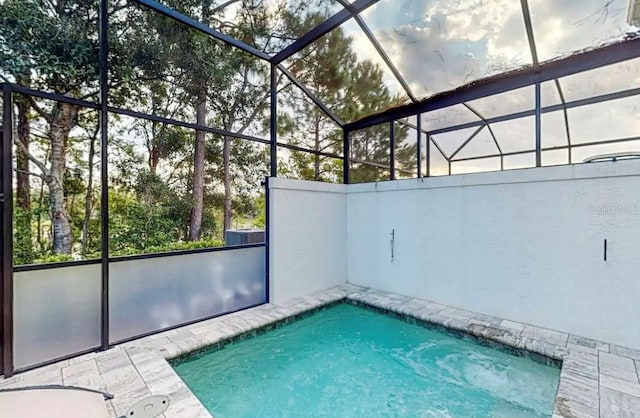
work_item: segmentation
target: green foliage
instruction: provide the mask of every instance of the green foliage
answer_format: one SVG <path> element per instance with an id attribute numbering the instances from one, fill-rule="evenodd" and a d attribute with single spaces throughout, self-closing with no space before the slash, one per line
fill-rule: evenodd
<path id="1" fill-rule="evenodd" d="M 69 254 L 45 254 L 34 260 L 33 261 L 34 264 L 53 263 L 71 261 L 73 261 L 73 256 Z"/>
<path id="2" fill-rule="evenodd" d="M 66 5 L 62 2 L 52 3 L 47 7 L 45 2 L 34 0 L 7 0 L 0 5 L 0 52 L 0 67 L 4 72 L 19 76 L 37 75 L 34 79 L 34 86 L 64 94 L 83 89 L 92 84 L 96 85 L 99 73 L 98 66 L 99 62 L 97 40 L 89 35 L 97 32 L 97 22 L 98 2 L 94 0 L 82 0 L 73 5 Z"/>
<path id="3" fill-rule="evenodd" d="M 259 198 L 256 199 L 256 206 L 258 214 L 254 222 L 254 226 L 257 228 L 266 228 L 266 197 L 263 193 Z"/>
<path id="4" fill-rule="evenodd" d="M 32 234 L 31 227 L 32 212 L 25 210 L 18 206 L 14 206 L 14 240 L 13 244 L 14 258 L 14 264 L 29 264 L 33 262 L 34 256 L 34 252 L 33 243 L 31 238 Z"/>
<path id="5" fill-rule="evenodd" d="M 61 261 L 101 256 L 100 191 L 100 165 L 109 162 L 109 255 L 127 255 L 223 245 L 225 219 L 233 218 L 234 225 L 265 227 L 264 190 L 260 184 L 268 172 L 269 146 L 205 133 L 205 170 L 194 168 L 195 130 L 113 114 L 109 115 L 109 155 L 100 155 L 98 117 L 95 110 L 63 107 L 51 101 L 33 98 L 29 103 L 31 165 L 39 172 L 31 176 L 31 208 L 14 212 L 15 264 Z M 206 104 L 206 114 L 197 122 L 239 133 L 268 137 L 269 93 L 269 66 L 252 56 L 206 36 L 134 2 L 109 1 L 109 103 L 158 116 L 195 122 L 197 105 Z M 96 100 L 99 89 L 98 0 L 46 1 L 38 0 L 5 0 L 0 6 L 0 78 L 86 100 Z M 347 122 L 402 102 L 406 98 L 392 95 L 382 80 L 382 70 L 372 62 L 359 60 L 352 47 L 353 40 L 339 27 L 287 61 L 290 70 L 318 97 L 341 118 Z M 329 17 L 334 3 L 328 0 L 307 0 L 280 3 L 275 9 L 262 0 L 240 0 L 231 25 L 220 1 L 166 0 L 164 4 L 271 54 Z M 281 90 L 277 132 L 282 141 L 320 152 L 342 154 L 342 130 L 298 90 L 290 87 Z M 352 164 L 351 177 L 355 182 L 388 179 L 389 153 L 388 125 L 353 133 L 351 158 L 375 165 Z M 278 169 L 287 176 L 320 181 L 341 182 L 343 166 L 342 160 L 291 150 Z M 56 219 L 51 214 L 55 202 L 64 208 L 72 234 L 71 254 L 52 254 Z M 188 243 L 190 223 L 194 209 L 194 177 L 203 178 L 203 211 L 200 241 Z M 398 168 L 411 167 L 416 148 L 406 141 L 406 128 L 396 129 Z M 55 180 L 49 182 L 54 152 L 59 150 Z M 63 193 L 55 197 L 51 185 L 63 184 Z M 71 115 L 64 120 L 62 109 Z"/>
<path id="6" fill-rule="evenodd" d="M 303 50 L 290 68 L 292 72 L 312 90 L 317 97 L 345 121 L 352 121 L 373 113 L 398 105 L 407 99 L 403 96 L 393 96 L 383 81 L 383 70 L 372 62 L 359 60 L 352 47 L 353 40 L 339 27 Z M 342 131 L 333 121 L 296 89 L 290 88 L 285 94 L 287 101 L 279 116 L 278 133 L 287 142 L 317 151 L 343 154 Z M 389 128 L 387 124 L 352 134 L 350 158 L 359 162 L 351 164 L 350 175 L 353 182 L 375 181 L 389 178 L 390 156 Z M 294 151 L 282 171 L 285 175 L 309 180 L 341 182 L 343 167 L 341 161 L 324 156 Z M 397 153 L 397 166 L 410 166 L 411 153 L 404 149 L 409 148 L 404 143 L 408 132 L 403 126 L 395 130 L 396 145 L 401 152 Z M 326 19 L 326 14 L 314 13 L 297 22 L 291 23 L 293 27 L 310 29 Z"/>
<path id="7" fill-rule="evenodd" d="M 143 252 L 146 248 L 162 246 L 178 241 L 184 237 L 187 220 L 185 214 L 183 201 L 179 199 L 171 199 L 178 197 L 173 194 L 163 195 L 160 189 L 164 189 L 163 185 L 159 185 L 155 178 L 145 183 L 141 184 L 137 194 L 119 192 L 114 190 L 110 194 L 109 204 L 110 216 L 110 252 L 117 253 L 135 251 Z M 154 177 L 145 176 L 149 179 Z"/>
<path id="8" fill-rule="evenodd" d="M 82 175 L 81 169 L 77 168 L 73 170 L 69 170 L 65 171 L 64 176 L 63 185 L 65 196 L 70 197 L 68 196 L 78 195 L 84 192 L 86 189 Z"/>
<path id="9" fill-rule="evenodd" d="M 119 256 L 156 253 L 197 249 L 211 248 L 224 246 L 224 241 L 215 239 L 209 239 L 211 240 L 189 241 L 182 241 L 172 242 L 162 245 L 148 247 L 142 250 L 136 248 L 128 247 L 123 248 L 117 251 L 112 252 L 110 256 Z"/>

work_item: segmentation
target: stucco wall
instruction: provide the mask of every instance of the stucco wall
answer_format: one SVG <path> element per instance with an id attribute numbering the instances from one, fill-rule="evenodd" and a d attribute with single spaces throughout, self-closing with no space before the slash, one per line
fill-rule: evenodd
<path id="1" fill-rule="evenodd" d="M 427 299 L 450 305 L 634 347 L 640 348 L 640 167 L 638 160 L 465 175 L 349 186 L 347 199 L 348 281 L 355 284 Z M 608 260 L 603 260 L 603 240 L 608 239 Z M 393 261 L 391 257 L 391 235 L 394 231 Z"/>
<path id="2" fill-rule="evenodd" d="M 346 201 L 345 186 L 279 178 L 271 178 L 269 195 L 270 289 L 270 301 L 276 303 L 330 287 L 346 282 L 347 272 L 346 245 Z"/>

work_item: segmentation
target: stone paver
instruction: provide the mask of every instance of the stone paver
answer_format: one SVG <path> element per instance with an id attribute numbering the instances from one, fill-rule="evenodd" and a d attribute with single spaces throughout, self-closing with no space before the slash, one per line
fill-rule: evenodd
<path id="1" fill-rule="evenodd" d="M 120 416 L 135 402 L 152 394 L 168 395 L 171 400 L 170 408 L 163 414 L 164 418 L 207 418 L 211 416 L 170 366 L 168 360 L 283 321 L 287 322 L 302 314 L 345 299 L 454 330 L 538 354 L 562 363 L 558 391 L 554 405 L 553 418 L 605 417 L 610 418 L 625 417 L 640 418 L 640 382 L 638 376 L 640 361 L 640 351 L 557 331 L 451 307 L 419 299 L 346 284 L 285 302 L 279 305 L 268 304 L 150 336 L 122 344 L 107 351 L 89 354 L 19 374 L 7 379 L 0 379 L 0 387 L 15 387 L 41 384 L 61 384 L 88 387 L 113 393 L 116 398 L 106 403 L 113 416 Z"/>
<path id="2" fill-rule="evenodd" d="M 640 350 L 637 350 L 616 345 L 611 345 L 610 351 L 611 353 L 630 358 L 637 360 L 640 360 Z"/>
<path id="3" fill-rule="evenodd" d="M 588 349 L 595 352 L 600 351 L 609 352 L 610 348 L 609 344 L 599 341 L 587 338 L 569 334 L 568 343 L 580 350 L 585 351 Z"/>
<path id="4" fill-rule="evenodd" d="M 640 398 L 625 394 L 625 393 L 604 387 L 600 387 L 600 417 L 613 417 L 636 418 L 640 417 Z"/>
<path id="5" fill-rule="evenodd" d="M 521 334 L 524 329 L 524 324 L 522 324 L 508 320 L 504 320 L 500 322 L 500 327 L 511 330 L 515 333 Z"/>

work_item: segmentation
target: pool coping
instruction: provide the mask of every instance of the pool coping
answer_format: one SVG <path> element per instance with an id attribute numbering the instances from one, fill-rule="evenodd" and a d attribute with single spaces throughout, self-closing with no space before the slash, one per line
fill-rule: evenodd
<path id="1" fill-rule="evenodd" d="M 346 295 L 345 297 L 266 325 L 256 329 L 220 341 L 214 344 L 167 359 L 170 365 L 174 367 L 178 364 L 189 361 L 222 349 L 228 345 L 252 338 L 282 327 L 336 306 L 346 304 L 382 314 L 406 322 L 449 335 L 456 338 L 460 338 L 481 345 L 499 350 L 508 354 L 527 358 L 541 364 L 561 369 L 562 362 L 561 358 L 553 358 L 546 354 L 529 351 L 523 348 L 511 346 L 497 340 L 488 339 L 480 333 L 473 334 L 465 329 L 455 329 L 426 319 L 422 319 L 398 311 L 394 311 L 370 304 L 365 301 L 353 299 Z"/>
<path id="2" fill-rule="evenodd" d="M 171 406 L 162 416 L 166 418 L 211 418 L 210 414 L 175 372 L 169 362 L 186 354 L 204 350 L 296 320 L 309 313 L 346 300 L 352 303 L 361 304 L 459 334 L 468 335 L 481 341 L 515 349 L 520 353 L 535 353 L 536 358 L 561 363 L 559 386 L 554 405 L 553 418 L 640 417 L 640 351 L 557 331 L 439 304 L 429 301 L 348 284 L 344 284 L 276 305 L 267 304 L 190 325 L 125 343 L 108 350 L 84 355 L 0 380 L 0 387 L 15 387 L 39 384 L 60 384 L 82 386 L 112 392 L 116 397 L 108 403 L 112 416 L 120 416 L 135 401 L 153 394 L 162 394 L 171 397 Z"/>

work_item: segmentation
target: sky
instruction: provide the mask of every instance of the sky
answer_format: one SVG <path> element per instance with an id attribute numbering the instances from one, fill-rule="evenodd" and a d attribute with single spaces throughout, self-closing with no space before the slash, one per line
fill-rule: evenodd
<path id="1" fill-rule="evenodd" d="M 520 2 L 516 0 L 382 0 L 362 13 L 363 18 L 418 98 L 449 90 L 474 80 L 532 63 Z M 626 23 L 629 0 L 529 0 L 532 21 L 538 57 L 540 62 L 617 39 L 627 32 L 637 30 Z M 572 143 L 636 136 L 640 130 L 640 111 L 636 97 L 568 110 Z M 564 78 L 560 81 L 566 100 L 570 101 L 640 86 L 640 59 Z M 534 108 L 534 90 L 532 86 L 522 89 L 469 103 L 487 118 Z M 534 118 L 526 118 L 492 125 L 503 152 L 531 149 L 534 145 Z M 476 120 L 476 116 L 463 106 L 459 105 L 423 116 L 423 127 L 435 129 Z M 562 111 L 543 115 L 543 147 L 566 144 L 566 133 Z M 354 39 L 355 49 L 360 59 L 370 59 L 386 67 L 371 44 L 355 22 L 351 21 L 342 26 Z M 581 161 L 590 155 L 640 149 L 639 142 L 574 149 L 573 162 Z M 488 155 L 498 152 L 486 128 L 458 156 Z M 472 129 L 437 136 L 436 140 L 446 152 L 452 153 L 472 133 Z M 454 164 L 454 171 L 499 169 L 499 159 L 492 161 Z M 554 81 L 542 85 L 542 106 L 560 103 L 560 99 Z M 567 151 L 551 151 L 543 154 L 543 164 L 567 164 Z M 507 169 L 535 164 L 531 155 L 505 159 Z M 388 69 L 384 79 L 393 92 L 404 92 Z M 436 172 L 446 174 L 445 164 L 437 164 Z"/>
<path id="2" fill-rule="evenodd" d="M 418 99 L 452 89 L 472 81 L 530 64 L 532 60 L 520 0 L 381 0 L 360 14 Z M 626 23 L 630 0 L 528 0 L 539 62 L 560 57 L 618 39 L 626 33 L 638 30 Z M 572 143 L 640 136 L 640 110 L 634 97 L 568 110 L 569 127 Z M 640 87 L 640 58 L 564 78 L 559 80 L 566 102 L 632 88 Z M 533 109 L 535 101 L 534 86 L 524 88 L 467 103 L 487 118 Z M 491 125 L 501 149 L 505 152 L 533 149 L 535 142 L 535 119 L 531 117 Z M 372 60 L 384 70 L 384 81 L 393 93 L 405 94 L 405 92 L 353 18 L 340 27 L 353 38 L 354 49 L 360 60 Z M 422 115 L 422 128 L 433 130 L 479 120 L 478 116 L 461 104 Z M 567 138 L 564 115 L 561 111 L 542 115 L 542 146 L 547 147 L 567 145 Z M 496 154 L 498 150 L 488 130 L 484 129 L 456 156 L 460 158 Z M 572 163 L 597 154 L 640 150 L 640 141 L 574 149 Z M 449 156 L 473 133 L 474 128 L 433 136 L 441 147 Z M 453 164 L 453 172 L 491 170 L 500 169 L 500 159 Z M 556 82 L 551 81 L 542 84 L 542 106 L 561 104 Z M 528 154 L 505 158 L 505 168 L 519 168 L 535 165 L 535 155 Z M 543 152 L 543 164 L 565 164 L 569 162 L 567 150 Z M 433 158 L 432 171 L 437 174 L 448 174 L 448 169 L 444 159 Z M 331 14 L 342 9 L 338 1 L 326 2 L 319 0 L 311 8 L 323 3 Z M 225 18 L 232 22 L 240 2 L 225 9 Z M 264 0 L 272 8 L 283 2 L 294 8 L 297 3 L 293 0 Z"/>

